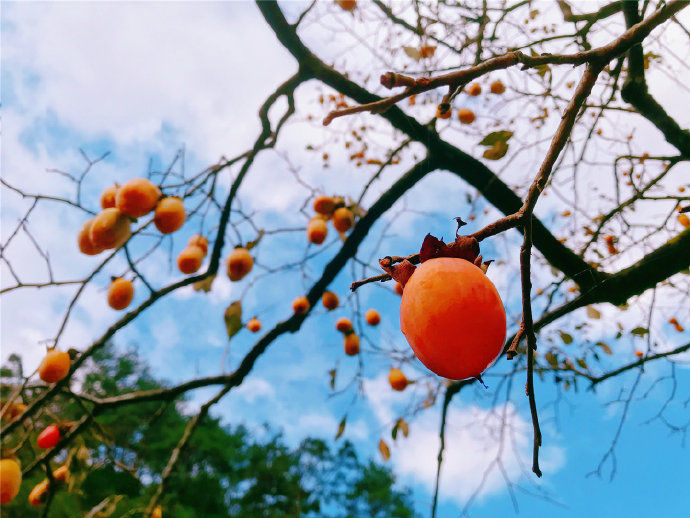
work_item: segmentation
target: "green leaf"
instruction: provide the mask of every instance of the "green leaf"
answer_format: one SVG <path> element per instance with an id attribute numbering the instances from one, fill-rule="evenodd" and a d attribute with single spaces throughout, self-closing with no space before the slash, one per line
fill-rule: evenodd
<path id="1" fill-rule="evenodd" d="M 573 341 L 573 337 L 569 334 L 562 331 L 559 331 L 560 336 L 565 345 L 572 343 Z"/>
<path id="2" fill-rule="evenodd" d="M 231 303 L 225 311 L 224 318 L 229 339 L 231 339 L 242 327 L 241 317 L 242 313 L 241 301 L 239 300 Z"/>
<path id="3" fill-rule="evenodd" d="M 639 336 L 644 336 L 650 332 L 647 328 L 640 327 L 636 327 L 630 332 L 633 334 Z"/>
<path id="4" fill-rule="evenodd" d="M 587 306 L 586 311 L 588 317 L 594 319 L 599 319 L 601 318 L 601 314 L 598 310 L 591 306 Z"/>
<path id="5" fill-rule="evenodd" d="M 601 347 L 604 352 L 609 355 L 612 355 L 613 353 L 612 349 L 605 343 L 600 341 L 595 344 L 600 347 Z"/>
<path id="6" fill-rule="evenodd" d="M 341 420 L 339 424 L 337 432 L 335 436 L 336 441 L 337 440 L 341 437 L 345 430 L 347 418 L 347 413 Z"/>
<path id="7" fill-rule="evenodd" d="M 478 145 L 489 146 L 494 146 L 495 144 L 500 142 L 505 144 L 512 137 L 514 133 L 512 131 L 502 130 L 490 133 L 483 138 Z"/>
<path id="8" fill-rule="evenodd" d="M 391 432 L 391 436 L 393 440 L 396 440 L 400 422 L 400 420 L 397 420 Z"/>

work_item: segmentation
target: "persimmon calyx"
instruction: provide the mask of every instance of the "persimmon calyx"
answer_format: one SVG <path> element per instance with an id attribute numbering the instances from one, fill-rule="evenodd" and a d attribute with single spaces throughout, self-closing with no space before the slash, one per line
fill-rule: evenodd
<path id="1" fill-rule="evenodd" d="M 430 259 L 442 257 L 461 258 L 473 263 L 480 254 L 480 249 L 478 240 L 471 236 L 459 236 L 451 243 L 446 244 L 442 239 L 438 239 L 431 234 L 427 234 L 422 244 L 420 251 L 420 262 L 424 262 Z"/>

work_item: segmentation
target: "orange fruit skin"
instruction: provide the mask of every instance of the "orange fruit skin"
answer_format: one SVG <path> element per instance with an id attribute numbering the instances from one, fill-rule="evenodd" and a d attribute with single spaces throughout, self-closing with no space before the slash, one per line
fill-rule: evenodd
<path id="1" fill-rule="evenodd" d="M 254 260 L 247 249 L 239 247 L 241 248 L 235 248 L 230 254 L 227 260 L 227 274 L 231 281 L 238 281 L 245 277 L 251 270 L 253 266 Z"/>
<path id="2" fill-rule="evenodd" d="M 128 217 L 116 208 L 108 208 L 99 213 L 93 220 L 90 228 L 89 235 L 91 242 L 95 248 L 110 249 L 117 248 L 126 242 L 129 238 L 131 234 L 130 223 Z"/>
<path id="3" fill-rule="evenodd" d="M 69 470 L 67 466 L 66 465 L 62 465 L 53 471 L 53 478 L 58 482 L 66 482 L 69 475 Z"/>
<path id="4" fill-rule="evenodd" d="M 341 207 L 334 211 L 333 218 L 333 224 L 335 229 L 339 232 L 347 232 L 354 224 L 354 215 L 347 207 Z"/>
<path id="5" fill-rule="evenodd" d="M 134 291 L 133 285 L 131 281 L 121 278 L 117 278 L 111 284 L 108 293 L 108 303 L 111 308 L 117 310 L 122 310 L 129 306 L 133 299 Z"/>
<path id="6" fill-rule="evenodd" d="M 49 485 L 49 481 L 46 479 L 37 484 L 31 491 L 28 497 L 28 502 L 33 506 L 38 506 L 42 504 L 45 498 Z"/>
<path id="7" fill-rule="evenodd" d="M 348 318 L 344 317 L 341 317 L 336 323 L 336 328 L 339 332 L 344 333 L 348 333 L 352 332 L 353 328 L 352 322 Z"/>
<path id="8" fill-rule="evenodd" d="M 116 207 L 116 198 L 119 187 L 118 185 L 114 185 L 106 188 L 102 193 L 100 199 L 100 204 L 102 209 L 111 208 Z"/>
<path id="9" fill-rule="evenodd" d="M 380 314 L 374 309 L 370 309 L 366 311 L 365 316 L 366 321 L 369 325 L 374 326 L 378 325 L 380 322 Z"/>
<path id="10" fill-rule="evenodd" d="M 20 403 L 11 403 L 9 407 L 5 411 L 2 418 L 7 421 L 12 422 L 23 414 L 27 407 L 27 405 Z"/>
<path id="11" fill-rule="evenodd" d="M 687 215 L 682 213 L 677 216 L 677 219 L 682 226 L 686 228 L 690 228 L 690 219 Z"/>
<path id="12" fill-rule="evenodd" d="M 304 296 L 300 296 L 293 300 L 292 305 L 293 312 L 296 314 L 303 314 L 307 312 L 310 306 L 308 299 Z"/>
<path id="13" fill-rule="evenodd" d="M 336 3 L 344 10 L 348 11 L 353 10 L 356 6 L 356 0 L 336 0 Z"/>
<path id="14" fill-rule="evenodd" d="M 313 208 L 316 213 L 328 216 L 332 215 L 335 209 L 335 200 L 331 196 L 327 196 L 323 195 L 316 198 L 313 203 Z"/>
<path id="15" fill-rule="evenodd" d="M 94 245 L 91 239 L 90 234 L 92 224 L 95 218 L 91 218 L 84 223 L 81 228 L 78 235 L 78 239 L 77 239 L 80 252 L 86 255 L 96 255 L 102 252 L 103 249 Z"/>
<path id="16" fill-rule="evenodd" d="M 124 183 L 117 192 L 116 201 L 116 207 L 125 214 L 133 218 L 138 218 L 147 214 L 154 209 L 161 195 L 161 190 L 148 179 L 140 178 L 135 178 Z"/>
<path id="17" fill-rule="evenodd" d="M 336 309 L 339 305 L 339 300 L 338 295 L 334 293 L 329 291 L 325 291 L 322 296 L 322 303 L 325 308 L 329 311 Z"/>
<path id="18" fill-rule="evenodd" d="M 462 124 L 471 124 L 475 119 L 475 114 L 470 110 L 466 108 L 462 108 L 458 110 L 458 118 Z"/>
<path id="19" fill-rule="evenodd" d="M 177 265 L 179 270 L 184 274 L 192 274 L 199 270 L 202 264 L 205 255 L 200 247 L 196 246 L 188 246 L 181 251 L 177 258 Z"/>
<path id="20" fill-rule="evenodd" d="M 481 86 L 477 83 L 473 83 L 469 85 L 467 89 L 467 93 L 472 96 L 478 96 L 480 95 L 482 90 Z"/>
<path id="21" fill-rule="evenodd" d="M 260 331 L 261 327 L 261 322 L 256 318 L 251 318 L 247 324 L 247 329 L 253 333 Z"/>
<path id="22" fill-rule="evenodd" d="M 8 503 L 16 497 L 19 492 L 22 480 L 21 469 L 18 463 L 12 459 L 2 459 L 0 462 L 0 504 L 4 504 Z"/>
<path id="23" fill-rule="evenodd" d="M 208 239 L 200 234 L 196 234 L 189 239 L 188 244 L 190 246 L 197 246 L 202 249 L 205 256 L 208 252 Z"/>
<path id="24" fill-rule="evenodd" d="M 319 245 L 323 243 L 327 235 L 328 230 L 326 222 L 320 218 L 314 218 L 308 223 L 306 231 L 308 239 L 311 243 Z"/>
<path id="25" fill-rule="evenodd" d="M 182 200 L 176 197 L 167 197 L 160 200 L 156 207 L 154 217 L 154 224 L 159 231 L 164 234 L 168 234 L 176 231 L 182 226 L 186 219 L 185 210 Z"/>
<path id="26" fill-rule="evenodd" d="M 448 119 L 452 116 L 452 111 L 453 110 L 449 109 L 445 112 L 441 113 L 440 108 L 441 107 L 437 107 L 436 116 L 437 118 L 442 119 Z"/>
<path id="27" fill-rule="evenodd" d="M 360 350 L 360 341 L 358 335 L 354 334 L 355 333 L 350 333 L 345 336 L 344 341 L 344 345 L 345 353 L 349 356 L 353 356 L 358 354 Z"/>
<path id="28" fill-rule="evenodd" d="M 152 512 L 151 517 L 152 518 L 162 518 L 162 508 L 159 504 L 158 506 L 156 506 Z"/>
<path id="29" fill-rule="evenodd" d="M 503 94 L 505 91 L 505 87 L 503 83 L 499 80 L 495 80 L 497 81 L 492 82 L 490 86 L 490 89 L 491 93 L 496 94 Z"/>
<path id="30" fill-rule="evenodd" d="M 408 383 L 408 380 L 404 374 L 400 369 L 391 368 L 391 370 L 388 378 L 391 386 L 394 390 L 399 391 L 403 391 L 406 387 Z"/>
<path id="31" fill-rule="evenodd" d="M 52 350 L 47 352 L 38 369 L 40 379 L 47 383 L 56 383 L 65 377 L 69 371 L 71 361 L 68 353 L 55 350 Z"/>
<path id="32" fill-rule="evenodd" d="M 404 289 L 401 283 L 400 282 L 396 282 L 395 288 L 395 292 L 399 295 L 402 296 L 403 294 L 403 289 Z"/>
<path id="33" fill-rule="evenodd" d="M 453 258 L 435 258 L 427 261 L 418 266 L 405 287 L 401 302 L 400 315 L 401 329 L 418 359 L 428 368 L 439 376 L 455 380 L 477 377 L 495 360 L 502 350 L 506 336 L 506 317 L 504 308 L 496 288 L 481 270 L 466 260 Z"/>

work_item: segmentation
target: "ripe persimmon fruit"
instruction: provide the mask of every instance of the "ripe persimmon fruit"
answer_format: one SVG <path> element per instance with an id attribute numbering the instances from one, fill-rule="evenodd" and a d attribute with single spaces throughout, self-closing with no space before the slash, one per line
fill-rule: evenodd
<path id="1" fill-rule="evenodd" d="M 28 497 L 28 502 L 33 506 L 38 506 L 42 504 L 45 500 L 48 491 L 49 485 L 48 479 L 44 479 L 44 480 L 38 483 L 31 491 Z"/>
<path id="2" fill-rule="evenodd" d="M 380 315 L 378 311 L 374 309 L 370 309 L 366 311 L 365 315 L 365 319 L 368 324 L 372 326 L 377 326 L 380 322 Z"/>
<path id="3" fill-rule="evenodd" d="M 356 6 L 356 0 L 336 0 L 336 3 L 344 10 L 348 11 L 353 10 Z"/>
<path id="4" fill-rule="evenodd" d="M 99 248 L 103 250 L 117 248 L 126 242 L 131 235 L 130 222 L 129 218 L 117 208 L 107 208 L 100 212 L 93 220 L 90 227 L 89 232 L 90 240 L 94 248 Z"/>
<path id="5" fill-rule="evenodd" d="M 467 93 L 472 96 L 478 96 L 481 94 L 482 90 L 481 86 L 477 83 L 471 83 L 467 88 Z"/>
<path id="6" fill-rule="evenodd" d="M 91 239 L 90 233 L 92 224 L 95 218 L 91 218 L 84 223 L 81 228 L 78 234 L 78 239 L 77 239 L 80 252 L 86 255 L 96 255 L 102 252 L 103 248 L 98 247 L 94 245 Z"/>
<path id="7" fill-rule="evenodd" d="M 257 318 L 253 318 L 248 321 L 248 322 L 246 326 L 248 330 L 252 332 L 253 333 L 260 331 L 261 327 L 261 323 Z"/>
<path id="8" fill-rule="evenodd" d="M 165 197 L 160 200 L 156 206 L 154 216 L 154 224 L 159 231 L 164 234 L 168 234 L 176 231 L 182 226 L 186 218 L 184 205 L 181 199 L 177 197 Z"/>
<path id="9" fill-rule="evenodd" d="M 395 287 L 395 293 L 401 296 L 403 295 L 403 289 L 404 289 L 401 283 L 400 282 L 396 282 Z"/>
<path id="10" fill-rule="evenodd" d="M 353 326 L 351 320 L 345 317 L 342 317 L 337 320 L 336 325 L 336 329 L 340 332 L 346 334 L 353 332 Z"/>
<path id="11" fill-rule="evenodd" d="M 348 333 L 344 338 L 344 345 L 345 353 L 350 356 L 353 356 L 358 354 L 360 350 L 360 341 L 358 336 L 354 333 Z"/>
<path id="12" fill-rule="evenodd" d="M 38 369 L 40 379 L 47 383 L 56 383 L 63 379 L 68 374 L 71 362 L 69 354 L 66 352 L 62 352 L 54 349 L 47 352 Z"/>
<path id="13" fill-rule="evenodd" d="M 316 213 L 326 216 L 330 216 L 334 213 L 336 203 L 333 197 L 324 195 L 323 195 L 316 198 L 313 203 L 313 208 Z"/>
<path id="14" fill-rule="evenodd" d="M 111 308 L 117 310 L 122 310 L 129 306 L 133 299 L 134 291 L 132 282 L 123 278 L 116 278 L 111 283 L 108 292 L 108 303 Z"/>
<path id="15" fill-rule="evenodd" d="M 640 350 L 636 350 L 635 352 L 635 356 L 639 358 L 640 358 L 645 354 Z"/>
<path id="16" fill-rule="evenodd" d="M 190 246 L 197 246 L 203 250 L 204 256 L 208 253 L 208 239 L 200 234 L 195 234 L 189 239 L 188 244 Z"/>
<path id="17" fill-rule="evenodd" d="M 117 193 L 119 189 L 119 185 L 115 184 L 106 188 L 102 193 L 100 199 L 100 204 L 102 209 L 116 207 L 116 199 Z"/>
<path id="18" fill-rule="evenodd" d="M 462 124 L 471 124 L 475 119 L 475 114 L 470 109 L 464 108 L 458 109 L 458 118 Z"/>
<path id="19" fill-rule="evenodd" d="M 678 223 L 679 222 L 683 227 L 687 228 L 690 228 L 690 219 L 686 214 L 682 213 L 677 216 Z"/>
<path id="20" fill-rule="evenodd" d="M 343 233 L 348 231 L 354 224 L 354 216 L 352 212 L 346 207 L 341 207 L 336 209 L 333 215 L 333 224 L 335 229 L 339 232 Z"/>
<path id="21" fill-rule="evenodd" d="M 177 265 L 179 270 L 184 274 L 192 274 L 199 270 L 203 262 L 203 259 L 205 255 L 202 249 L 197 246 L 188 246 L 180 252 L 177 258 Z"/>
<path id="22" fill-rule="evenodd" d="M 403 372 L 399 369 L 391 368 L 388 379 L 391 386 L 394 390 L 398 391 L 402 391 L 405 389 L 409 382 Z"/>
<path id="23" fill-rule="evenodd" d="M 150 518 L 162 518 L 162 509 L 161 505 L 157 505 L 153 510 Z"/>
<path id="24" fill-rule="evenodd" d="M 316 217 L 309 221 L 306 230 L 308 239 L 311 243 L 319 245 L 323 243 L 327 235 L 328 230 L 326 222 L 322 218 Z"/>
<path id="25" fill-rule="evenodd" d="M 154 209 L 161 195 L 160 189 L 148 179 L 140 178 L 136 178 L 127 181 L 119 188 L 116 198 L 116 206 L 125 214 L 133 218 L 138 218 L 147 214 Z"/>
<path id="26" fill-rule="evenodd" d="M 437 108 L 436 113 L 436 117 L 439 119 L 448 119 L 450 118 L 452 114 L 452 110 L 448 109 L 444 112 L 441 111 L 441 109 L 440 104 Z"/>
<path id="27" fill-rule="evenodd" d="M 21 468 L 16 460 L 9 458 L 4 458 L 0 460 L 0 504 L 4 504 L 8 503 L 16 497 L 19 492 L 22 480 Z"/>
<path id="28" fill-rule="evenodd" d="M 400 315 L 401 329 L 419 360 L 428 368 L 439 376 L 456 380 L 477 377 L 495 360 L 502 350 L 506 335 L 506 317 L 504 308 L 497 290 L 482 270 L 466 260 L 446 257 L 427 260 L 417 267 L 405 286 L 401 302 Z"/>
<path id="29" fill-rule="evenodd" d="M 308 310 L 310 306 L 308 299 L 304 296 L 299 296 L 293 300 L 292 305 L 293 312 L 296 314 L 305 314 Z"/>
<path id="30" fill-rule="evenodd" d="M 38 435 L 37 440 L 37 445 L 41 448 L 45 449 L 52 448 L 57 445 L 61 438 L 61 435 L 59 427 L 55 425 L 49 425 Z"/>
<path id="31" fill-rule="evenodd" d="M 322 303 L 325 308 L 329 311 L 336 309 L 339 305 L 339 300 L 338 295 L 330 291 L 325 291 L 322 296 Z"/>
<path id="32" fill-rule="evenodd" d="M 496 94 L 503 94 L 505 91 L 505 85 L 499 80 L 495 80 L 497 81 L 492 82 L 490 86 L 490 89 L 491 93 Z"/>
<path id="33" fill-rule="evenodd" d="M 247 249 L 242 247 L 238 247 L 231 252 L 227 260 L 227 274 L 231 281 L 238 281 L 245 277 L 251 270 L 253 266 L 254 260 Z"/>

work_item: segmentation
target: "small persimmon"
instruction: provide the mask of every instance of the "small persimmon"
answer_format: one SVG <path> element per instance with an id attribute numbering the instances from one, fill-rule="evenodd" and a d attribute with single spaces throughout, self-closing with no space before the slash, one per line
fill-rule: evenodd
<path id="1" fill-rule="evenodd" d="M 116 207 L 125 214 L 133 218 L 138 218 L 147 214 L 154 209 L 161 195 L 160 189 L 148 179 L 140 178 L 135 178 L 124 183 L 117 192 L 116 201 Z"/>
<path id="2" fill-rule="evenodd" d="M 336 329 L 340 332 L 346 334 L 353 332 L 353 326 L 351 320 L 345 317 L 342 317 L 337 320 L 336 325 Z"/>
<path id="3" fill-rule="evenodd" d="M 38 435 L 37 440 L 37 445 L 41 448 L 46 449 L 55 447 L 59 443 L 61 436 L 60 429 L 55 425 L 49 425 Z"/>
<path id="4" fill-rule="evenodd" d="M 341 207 L 334 211 L 333 218 L 333 224 L 335 229 L 339 232 L 343 233 L 348 231 L 354 224 L 354 216 L 352 212 L 346 207 Z"/>
<path id="5" fill-rule="evenodd" d="M 40 379 L 47 383 L 56 383 L 63 379 L 69 372 L 71 362 L 69 354 L 67 352 L 63 352 L 52 349 L 54 350 L 49 350 L 39 366 L 38 371 Z"/>
<path id="6" fill-rule="evenodd" d="M 322 303 L 325 308 L 329 311 L 336 309 L 339 305 L 339 300 L 338 295 L 330 291 L 325 291 L 322 296 Z"/>
<path id="7" fill-rule="evenodd" d="M 416 268 L 405 287 L 401 302 L 400 315 L 401 330 L 418 358 L 428 368 L 440 376 L 454 380 L 477 377 L 495 360 L 502 350 L 506 334 L 506 319 L 505 310 L 495 287 L 481 269 L 464 259 L 450 258 L 434 258 L 426 261 Z"/>
<path id="8" fill-rule="evenodd" d="M 208 253 L 208 239 L 200 234 L 195 234 L 189 239 L 188 244 L 190 246 L 197 246 L 203 250 L 204 256 Z"/>
<path id="9" fill-rule="evenodd" d="M 401 296 L 403 295 L 403 291 L 404 289 L 401 283 L 400 282 L 396 282 L 395 287 L 395 293 Z"/>
<path id="10" fill-rule="evenodd" d="M 687 228 L 690 228 L 690 219 L 686 214 L 682 213 L 677 216 L 678 223 L 679 222 L 683 227 Z"/>
<path id="11" fill-rule="evenodd" d="M 121 310 L 129 306 L 132 301 L 134 293 L 134 290 L 132 282 L 123 278 L 116 278 L 111 283 L 108 292 L 108 304 L 112 309 Z"/>
<path id="12" fill-rule="evenodd" d="M 4 458 L 0 460 L 0 504 L 4 504 L 8 503 L 16 497 L 19 492 L 22 480 L 21 468 L 16 460 L 9 458 Z"/>
<path id="13" fill-rule="evenodd" d="M 335 0 L 338 5 L 344 10 L 349 11 L 353 10 L 356 6 L 356 0 Z"/>
<path id="14" fill-rule="evenodd" d="M 119 185 L 115 184 L 106 188 L 102 193 L 100 199 L 100 204 L 102 209 L 111 208 L 116 207 L 116 199 L 117 193 L 119 189 Z"/>
<path id="15" fill-rule="evenodd" d="M 42 504 L 45 500 L 48 491 L 49 485 L 48 479 L 44 479 L 44 480 L 38 483 L 31 491 L 28 497 L 28 501 L 30 505 L 34 506 L 38 506 Z"/>
<path id="16" fill-rule="evenodd" d="M 310 306 L 308 299 L 304 296 L 299 296 L 293 300 L 292 305 L 293 312 L 296 314 L 305 314 L 308 310 Z"/>
<path id="17" fill-rule="evenodd" d="M 479 83 L 471 83 L 467 88 L 467 93 L 471 96 L 478 96 L 482 93 L 482 89 Z"/>
<path id="18" fill-rule="evenodd" d="M 504 84 L 499 80 L 495 80 L 497 81 L 492 82 L 490 86 L 490 89 L 491 93 L 495 94 L 499 94 L 499 95 L 504 93 L 506 89 Z"/>
<path id="19" fill-rule="evenodd" d="M 349 356 L 353 356 L 358 354 L 360 350 L 360 341 L 358 336 L 354 333 L 348 333 L 344 338 L 344 347 L 345 353 Z"/>
<path id="20" fill-rule="evenodd" d="M 324 195 L 323 195 L 316 198 L 313 203 L 313 208 L 316 213 L 324 215 L 330 217 L 334 211 L 336 203 L 333 197 Z"/>
<path id="21" fill-rule="evenodd" d="M 203 262 L 203 259 L 205 255 L 202 249 L 197 246 L 188 246 L 180 252 L 177 258 L 177 266 L 181 273 L 186 274 L 192 274 L 199 270 Z"/>
<path id="22" fill-rule="evenodd" d="M 643 357 L 644 353 L 640 350 L 636 350 L 635 352 L 635 356 L 639 358 Z"/>
<path id="23" fill-rule="evenodd" d="M 109 249 L 118 248 L 128 240 L 131 234 L 130 223 L 129 218 L 117 208 L 107 208 L 100 212 L 92 221 L 89 231 L 89 236 L 93 247 L 103 249 Z"/>
<path id="24" fill-rule="evenodd" d="M 374 309 L 370 309 L 366 311 L 365 315 L 365 319 L 368 324 L 372 326 L 375 326 L 379 324 L 381 319 L 378 311 Z"/>
<path id="25" fill-rule="evenodd" d="M 458 118 L 462 124 L 471 124 L 475 119 L 475 115 L 473 111 L 469 109 L 465 108 L 458 109 Z"/>
<path id="26" fill-rule="evenodd" d="M 98 247 L 94 245 L 91 239 L 90 234 L 91 227 L 93 222 L 95 218 L 91 218 L 84 223 L 81 228 L 78 234 L 78 239 L 77 239 L 80 252 L 86 255 L 96 255 L 102 252 L 103 248 Z"/>
<path id="27" fill-rule="evenodd" d="M 182 226 L 186 218 L 184 205 L 182 200 L 177 197 L 165 197 L 160 200 L 156 206 L 154 216 L 154 224 L 159 231 L 164 234 L 168 234 L 176 231 Z"/>
<path id="28" fill-rule="evenodd" d="M 322 219 L 317 217 L 310 220 L 307 226 L 306 231 L 308 239 L 311 243 L 319 245 L 323 243 L 327 235 L 328 230 L 326 222 Z"/>
<path id="29" fill-rule="evenodd" d="M 391 386 L 394 390 L 398 391 L 402 391 L 405 389 L 409 382 L 403 372 L 399 369 L 391 368 L 388 379 Z"/>
<path id="30" fill-rule="evenodd" d="M 161 505 L 157 505 L 153 510 L 150 518 L 162 518 L 162 509 Z"/>
<path id="31" fill-rule="evenodd" d="M 238 281 L 245 277 L 252 269 L 254 261 L 254 259 L 246 248 L 238 247 L 231 252 L 227 260 L 227 274 L 231 281 Z"/>
<path id="32" fill-rule="evenodd" d="M 450 118 L 452 114 L 452 110 L 448 109 L 444 112 L 441 111 L 441 107 L 440 104 L 437 108 L 436 113 L 436 117 L 439 119 L 448 119 Z"/>
<path id="33" fill-rule="evenodd" d="M 248 321 L 247 326 L 246 324 L 247 329 L 253 333 L 260 331 L 261 327 L 261 323 L 258 319 L 254 317 Z"/>
<path id="34" fill-rule="evenodd" d="M 53 477 L 56 482 L 60 482 L 62 483 L 66 482 L 68 478 L 70 473 L 68 468 L 65 464 L 53 470 Z"/>

